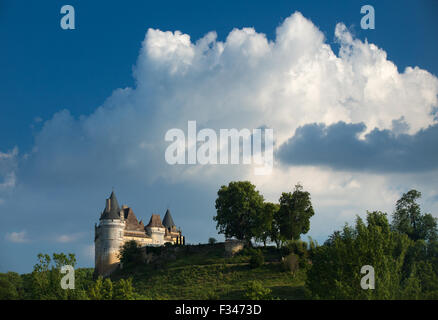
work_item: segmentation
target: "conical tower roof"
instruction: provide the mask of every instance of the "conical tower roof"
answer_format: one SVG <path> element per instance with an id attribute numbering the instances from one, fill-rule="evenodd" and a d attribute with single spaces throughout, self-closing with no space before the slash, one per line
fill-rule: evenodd
<path id="1" fill-rule="evenodd" d="M 143 223 L 138 222 L 137 218 L 134 213 L 132 209 L 133 208 L 127 208 L 123 209 L 123 211 L 126 223 L 125 228 L 126 230 L 135 231 L 144 231 L 144 227 Z"/>
<path id="2" fill-rule="evenodd" d="M 152 214 L 151 218 L 146 228 L 149 227 L 155 227 L 164 228 L 164 227 L 161 222 L 160 215 L 156 214 Z"/>
<path id="3" fill-rule="evenodd" d="M 114 192 L 113 190 L 110 196 L 107 200 L 106 206 L 100 218 L 101 220 L 104 219 L 120 219 L 120 208 L 116 197 Z"/>
<path id="4" fill-rule="evenodd" d="M 166 228 L 170 229 L 175 226 L 175 224 L 172 217 L 169 209 L 167 209 L 167 210 L 163 219 L 162 225 L 163 224 Z"/>

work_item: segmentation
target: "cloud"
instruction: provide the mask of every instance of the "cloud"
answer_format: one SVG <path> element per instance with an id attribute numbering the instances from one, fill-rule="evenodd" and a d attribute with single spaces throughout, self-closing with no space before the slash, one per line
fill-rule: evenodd
<path id="1" fill-rule="evenodd" d="M 271 175 L 262 177 L 253 176 L 253 167 L 240 165 L 167 165 L 164 156 L 168 143 L 163 139 L 167 130 L 174 128 L 186 129 L 188 120 L 196 120 L 198 128 L 225 129 L 273 128 L 277 147 L 294 138 L 290 136 L 313 122 L 333 130 L 341 120 L 346 124 L 343 138 L 357 146 L 354 133 L 378 146 L 386 140 L 403 146 L 401 138 L 392 138 L 392 134 L 423 141 L 435 128 L 434 110 L 437 106 L 438 79 L 427 71 L 414 66 L 400 72 L 382 48 L 354 37 L 342 23 L 336 25 L 335 38 L 339 45 L 339 52 L 334 52 L 321 31 L 300 13 L 296 12 L 279 24 L 274 40 L 252 28 L 233 29 L 222 42 L 213 30 L 197 41 L 178 31 L 147 30 L 133 73 L 136 86 L 118 89 L 89 115 L 75 117 L 67 110 L 61 110 L 36 126 L 34 147 L 19 162 L 18 166 L 0 173 L 5 177 L 14 171 L 13 195 L 1 205 L 7 213 L 0 230 L 19 228 L 25 223 L 41 234 L 55 230 L 66 235 L 82 232 L 87 233 L 74 245 L 92 243 L 93 224 L 97 222 L 108 190 L 115 186 L 120 201 L 134 207 L 137 216 L 148 219 L 152 212 L 162 213 L 170 202 L 176 223 L 180 224 L 190 243 L 205 241 L 216 232 L 212 218 L 215 213 L 214 202 L 218 188 L 232 180 L 250 179 L 273 201 L 299 181 L 310 190 L 319 211 L 312 222 L 312 231 L 324 236 L 331 233 L 330 227 L 369 208 L 366 202 L 383 209 L 390 208 L 398 195 L 416 181 L 419 187 L 430 187 L 429 199 L 436 197 L 437 185 L 429 184 L 421 171 L 414 176 L 396 177 L 345 171 L 339 172 L 320 166 L 284 166 L 278 161 Z M 435 168 L 426 161 L 420 162 L 428 170 Z"/>
<path id="2" fill-rule="evenodd" d="M 277 155 L 282 162 L 293 165 L 319 165 L 331 167 L 337 169 L 382 172 L 398 172 L 402 173 L 433 170 L 438 168 L 438 125 L 433 125 L 419 131 L 413 135 L 405 134 L 397 134 L 393 131 L 374 129 L 362 139 L 358 136 L 367 129 L 363 123 L 353 124 L 348 124 L 344 122 L 339 122 L 328 126 L 324 124 L 309 124 L 297 129 L 292 137 L 284 144 L 280 148 Z M 401 126 L 398 121 L 397 128 Z"/>
<path id="3" fill-rule="evenodd" d="M 0 152 L 0 205 L 4 203 L 5 199 L 4 198 L 13 190 L 16 185 L 16 172 L 18 165 L 18 148 L 14 147 L 13 149 L 7 152 Z"/>
<path id="4" fill-rule="evenodd" d="M 60 235 L 55 237 L 55 241 L 58 242 L 63 243 L 67 243 L 74 242 L 80 239 L 85 234 L 81 233 L 75 233 L 71 234 L 66 234 Z"/>
<path id="5" fill-rule="evenodd" d="M 303 185 L 305 190 L 310 192 L 315 215 L 311 220 L 311 227 L 308 234 L 319 241 L 324 239 L 336 229 L 340 228 L 347 222 L 352 222 L 357 215 L 364 216 L 367 210 L 371 211 L 379 210 L 392 214 L 396 200 L 400 198 L 401 193 L 408 191 L 415 184 L 407 184 L 404 179 L 396 180 L 390 175 L 385 175 L 369 173 L 344 171 L 337 171 L 327 168 L 316 166 L 285 166 L 275 168 L 271 177 L 263 176 L 257 176 L 251 179 L 269 202 L 278 202 L 282 192 L 292 192 L 295 184 L 299 182 Z M 426 193 L 425 198 L 431 198 Z"/>
<path id="6" fill-rule="evenodd" d="M 17 168 L 18 147 L 14 147 L 13 149 L 7 152 L 0 152 L 0 175 L 3 179 L 3 181 L 0 180 L 0 190 L 10 188 L 15 186 L 15 172 Z"/>
<path id="7" fill-rule="evenodd" d="M 335 36 L 341 47 L 337 56 L 325 41 L 323 34 L 314 24 L 299 13 L 294 13 L 277 28 L 275 39 L 271 41 L 252 28 L 233 29 L 224 42 L 217 41 L 215 32 L 210 32 L 196 42 L 192 42 L 189 35 L 183 33 L 148 29 L 133 73 L 137 84 L 134 88 L 117 89 L 92 115 L 75 118 L 66 110 L 61 111 L 45 122 L 36 137 L 34 152 L 27 159 L 22 172 L 26 179 L 53 186 L 65 183 L 81 185 L 97 182 L 110 184 L 114 176 L 123 176 L 125 181 L 139 179 L 152 182 L 159 178 L 183 180 L 188 176 L 198 176 L 190 166 L 168 166 L 164 160 L 164 151 L 168 144 L 164 140 L 165 132 L 172 128 L 187 128 L 187 120 L 196 120 L 199 128 L 258 128 L 264 126 L 275 129 L 276 145 L 283 144 L 298 127 L 317 122 L 329 125 L 342 121 L 349 123 L 362 122 L 366 127 L 365 134 L 376 128 L 380 130 L 391 130 L 394 120 L 404 118 L 409 135 L 436 123 L 432 112 L 437 105 L 438 79 L 423 69 L 407 67 L 401 74 L 387 57 L 386 52 L 372 44 L 354 38 L 343 24 L 337 24 Z M 224 170 L 221 166 L 216 173 L 222 176 Z"/>
<path id="8" fill-rule="evenodd" d="M 16 232 L 6 233 L 5 239 L 10 242 L 17 243 L 24 243 L 29 241 L 27 237 L 27 232 L 24 230 L 20 232 Z"/>

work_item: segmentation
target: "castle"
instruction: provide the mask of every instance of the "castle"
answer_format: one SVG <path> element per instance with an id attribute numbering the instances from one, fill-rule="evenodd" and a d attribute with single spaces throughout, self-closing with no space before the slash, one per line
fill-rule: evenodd
<path id="1" fill-rule="evenodd" d="M 179 244 L 185 244 L 185 239 L 180 229 L 177 229 L 175 225 L 169 210 L 167 210 L 161 222 L 160 215 L 152 214 L 149 222 L 145 227 L 142 221 L 139 222 L 132 209 L 124 204 L 120 209 L 114 190 L 108 199 L 106 199 L 106 206 L 99 219 L 99 225 L 95 224 L 95 271 L 97 275 L 107 276 L 113 272 L 120 264 L 119 253 L 120 249 L 125 242 L 135 240 L 141 247 L 150 246 L 160 246 L 166 243 Z"/>

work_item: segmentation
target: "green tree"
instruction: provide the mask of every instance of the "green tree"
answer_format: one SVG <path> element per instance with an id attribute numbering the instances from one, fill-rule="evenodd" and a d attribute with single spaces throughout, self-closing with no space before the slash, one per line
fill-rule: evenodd
<path id="1" fill-rule="evenodd" d="M 274 220 L 274 218 L 278 211 L 280 205 L 269 202 L 264 202 L 262 208 L 263 209 L 259 211 L 255 221 L 253 232 L 257 241 L 261 241 L 265 247 L 267 242 L 271 237 L 274 233 L 278 233 L 278 229 L 274 228 L 276 227 Z M 277 234 L 273 237 L 276 238 Z"/>
<path id="2" fill-rule="evenodd" d="M 271 300 L 272 298 L 271 292 L 272 292 L 270 288 L 265 288 L 261 282 L 257 280 L 254 280 L 247 283 L 245 289 L 245 298 L 251 300 Z"/>
<path id="3" fill-rule="evenodd" d="M 250 244 L 252 239 L 255 235 L 255 231 L 257 227 L 258 218 L 263 208 L 263 197 L 255 188 L 255 186 L 248 181 L 241 181 L 237 182 L 230 182 L 228 186 L 223 186 L 219 189 L 215 207 L 217 211 L 217 215 L 213 218 L 217 223 L 216 229 L 227 237 L 235 237 L 240 240 L 243 240 Z"/>
<path id="4" fill-rule="evenodd" d="M 411 239 L 416 241 L 420 239 L 433 241 L 438 239 L 437 219 L 430 214 L 422 214 L 420 206 L 417 201 L 417 200 L 421 198 L 421 192 L 413 189 L 403 195 L 396 203 L 396 209 L 392 217 L 392 227 L 397 231 L 408 235 Z"/>
<path id="5" fill-rule="evenodd" d="M 217 241 L 215 238 L 211 237 L 208 239 L 208 243 L 211 244 L 211 245 L 216 243 Z"/>
<path id="6" fill-rule="evenodd" d="M 438 240 L 433 240 L 435 241 L 429 241 L 427 244 L 427 260 L 430 262 L 435 273 L 438 274 Z"/>
<path id="7" fill-rule="evenodd" d="M 275 243 L 277 248 L 280 248 L 284 240 L 285 239 L 281 236 L 280 229 L 280 221 L 279 210 L 280 206 L 279 204 L 275 204 L 275 212 L 274 212 L 270 230 L 268 231 L 269 233 L 269 240 Z"/>
<path id="8" fill-rule="evenodd" d="M 299 260 L 299 266 L 302 268 L 306 268 L 308 264 L 309 256 L 309 250 L 307 242 L 300 240 L 290 240 L 285 243 L 287 244 L 283 246 L 282 250 L 284 254 L 284 256 L 286 256 L 290 254 L 294 254 L 298 256 Z"/>
<path id="9" fill-rule="evenodd" d="M 101 295 L 103 300 L 111 300 L 113 297 L 113 286 L 112 282 L 110 278 L 106 278 L 103 282 L 102 289 L 102 295 Z"/>
<path id="10" fill-rule="evenodd" d="M 134 299 L 134 290 L 132 284 L 132 278 L 128 278 L 130 279 L 121 279 L 115 283 L 114 288 L 114 290 L 113 299 L 118 300 L 130 300 Z"/>
<path id="11" fill-rule="evenodd" d="M 303 191 L 303 187 L 299 184 L 297 184 L 293 193 L 282 193 L 279 202 L 280 208 L 279 206 L 278 217 L 281 237 L 288 240 L 298 240 L 301 234 L 306 234 L 310 228 L 310 219 L 314 214 L 314 213 L 309 192 Z"/>
<path id="12" fill-rule="evenodd" d="M 129 270 L 135 267 L 144 263 L 145 255 L 144 250 L 135 240 L 131 240 L 124 243 L 120 251 L 119 256 L 122 267 L 126 270 Z"/>
<path id="13" fill-rule="evenodd" d="M 264 256 L 261 250 L 259 249 L 257 249 L 251 248 L 250 253 L 250 258 L 249 263 L 251 268 L 257 268 L 263 265 L 264 263 Z"/>
<path id="14" fill-rule="evenodd" d="M 23 286 L 22 279 L 19 274 L 13 272 L 4 273 L 0 274 L 0 300 L 17 300 L 23 298 Z"/>
<path id="15" fill-rule="evenodd" d="M 427 295 L 433 294 L 436 296 L 438 293 L 438 276 L 436 272 L 434 272 L 432 264 L 426 260 L 422 260 L 424 261 L 419 261 L 415 263 L 415 268 L 412 273 L 416 275 L 420 284 L 423 293 Z"/>
<path id="16" fill-rule="evenodd" d="M 88 295 L 91 300 L 112 300 L 113 298 L 113 284 L 110 278 L 106 278 L 104 279 L 100 275 L 96 280 L 93 285 L 89 287 L 88 291 Z M 120 294 L 120 290 L 118 287 L 118 292 L 116 293 Z"/>
<path id="17" fill-rule="evenodd" d="M 37 254 L 38 261 L 34 266 L 30 279 L 30 284 L 28 289 L 29 293 L 27 298 L 34 299 L 48 299 L 55 300 L 59 299 L 63 300 L 68 299 L 80 299 L 85 297 L 84 293 L 82 288 L 75 288 L 74 290 L 61 288 L 61 279 L 65 275 L 61 273 L 61 267 L 65 265 L 70 265 L 74 268 L 76 264 L 75 254 L 53 253 L 52 258 L 47 254 Z"/>
<path id="18" fill-rule="evenodd" d="M 103 300 L 103 279 L 100 275 L 96 280 L 93 285 L 89 287 L 89 291 L 88 294 L 90 299 L 93 300 Z"/>
<path id="19" fill-rule="evenodd" d="M 300 259 L 297 254 L 291 253 L 284 257 L 283 256 L 282 261 L 283 269 L 292 273 L 293 274 L 299 269 Z"/>
<path id="20" fill-rule="evenodd" d="M 312 255 L 312 267 L 308 273 L 306 284 L 315 298 L 330 299 L 394 299 L 405 298 L 407 294 L 413 294 L 418 291 L 418 281 L 413 274 L 408 282 L 403 276 L 402 271 L 406 254 L 412 242 L 406 235 L 391 231 L 389 223 L 385 214 L 380 212 L 368 212 L 366 225 L 362 219 L 358 217 L 354 228 L 346 225 L 342 231 L 334 233 L 323 246 L 316 247 Z M 375 290 L 362 290 L 360 283 L 363 276 L 361 269 L 365 264 L 373 267 L 375 271 Z"/>
<path id="21" fill-rule="evenodd" d="M 50 299 L 51 297 L 50 292 L 51 286 L 49 274 L 50 270 L 51 259 L 50 255 L 46 254 L 39 253 L 37 256 L 39 262 L 34 265 L 32 274 L 31 283 L 31 295 L 32 299 Z"/>

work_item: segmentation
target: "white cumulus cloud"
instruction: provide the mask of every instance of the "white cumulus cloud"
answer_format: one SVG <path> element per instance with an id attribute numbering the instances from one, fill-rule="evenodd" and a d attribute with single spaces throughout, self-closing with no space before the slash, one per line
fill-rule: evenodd
<path id="1" fill-rule="evenodd" d="M 6 233 L 5 239 L 10 242 L 17 243 L 24 243 L 29 241 L 29 239 L 27 237 L 27 233 L 24 229 L 23 231 L 17 232 Z"/>
<path id="2" fill-rule="evenodd" d="M 402 191 L 411 186 L 412 177 L 382 174 L 378 175 L 346 172 L 335 172 L 327 168 L 302 166 L 283 167 L 276 163 L 272 176 L 254 177 L 252 168 L 245 166 L 169 166 L 163 157 L 168 144 L 164 139 L 166 131 L 172 128 L 180 128 L 186 131 L 188 120 L 197 120 L 198 129 L 259 128 L 264 126 L 274 129 L 277 148 L 289 139 L 298 127 L 315 122 L 329 125 L 342 121 L 349 123 L 364 122 L 368 132 L 375 128 L 390 130 L 403 119 L 404 129 L 410 135 L 437 123 L 432 112 L 437 105 L 438 79 L 427 71 L 414 66 L 401 71 L 389 60 L 383 48 L 355 38 L 342 23 L 336 25 L 335 38 L 341 47 L 337 53 L 327 42 L 322 31 L 297 11 L 282 22 L 272 40 L 252 28 L 233 29 L 224 41 L 219 41 L 214 31 L 194 42 L 189 35 L 176 31 L 147 30 L 134 71 L 135 87 L 118 89 L 99 107 L 92 114 L 78 118 L 73 117 L 68 110 L 62 110 L 43 123 L 42 128 L 36 135 L 34 150 L 24 161 L 16 177 L 35 199 L 39 193 L 56 208 L 65 204 L 65 210 L 84 210 L 79 205 L 72 207 L 72 196 L 55 198 L 50 195 L 54 189 L 77 186 L 83 194 L 98 188 L 109 188 L 115 183 L 141 188 L 146 184 L 163 183 L 182 183 L 201 186 L 204 194 L 186 195 L 193 202 L 205 195 L 214 196 L 219 186 L 232 180 L 250 179 L 274 202 L 282 191 L 289 191 L 298 180 L 311 191 L 319 216 L 311 227 L 322 233 L 329 233 L 326 221 L 342 221 L 366 209 L 380 208 L 389 210 Z M 203 210 L 184 213 L 195 216 L 209 215 L 209 224 L 214 210 L 210 207 L 208 212 Z M 426 186 L 426 182 L 418 178 L 419 187 Z M 163 192 L 163 197 L 177 197 Z M 436 196 L 431 190 L 430 199 Z"/>
<path id="3" fill-rule="evenodd" d="M 64 243 L 68 243 L 76 241 L 80 239 L 83 235 L 83 233 L 73 233 L 71 234 L 65 234 L 59 235 L 55 237 L 56 242 Z"/>
<path id="4" fill-rule="evenodd" d="M 3 197 L 7 196 L 8 193 L 13 190 L 16 184 L 16 172 L 18 163 L 17 162 L 18 152 L 18 148 L 16 147 L 10 151 L 6 152 L 0 152 L 0 205 L 5 201 Z"/>

